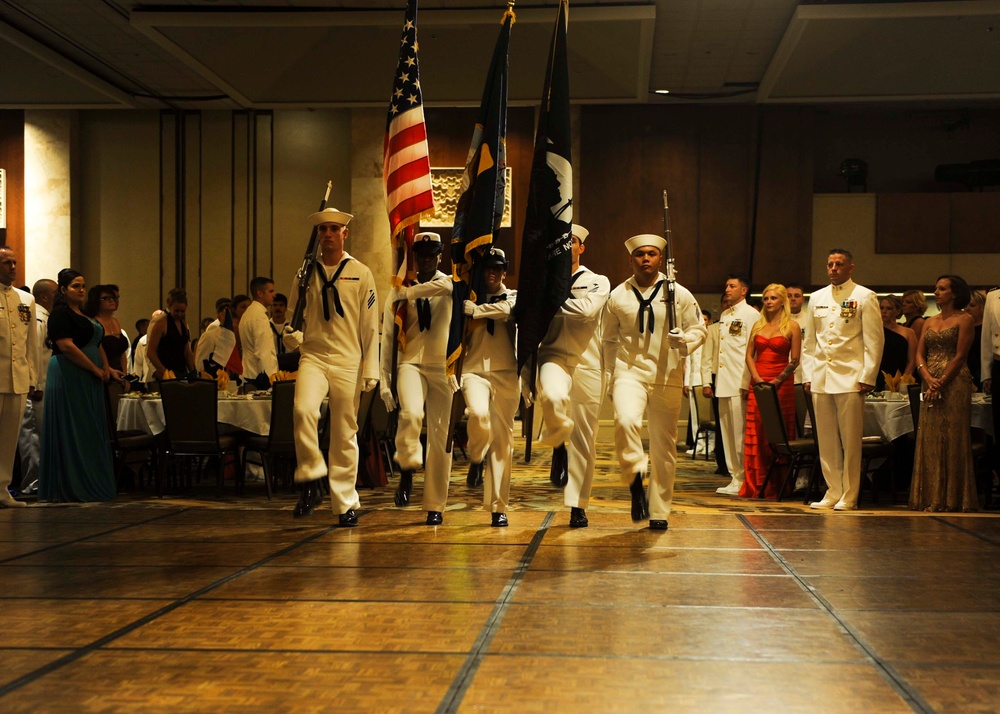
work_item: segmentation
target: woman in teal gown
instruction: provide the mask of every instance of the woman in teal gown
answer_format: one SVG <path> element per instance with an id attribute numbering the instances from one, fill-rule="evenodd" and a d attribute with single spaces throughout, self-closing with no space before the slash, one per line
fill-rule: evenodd
<path id="1" fill-rule="evenodd" d="M 108 362 L 100 343 L 105 333 L 99 323 L 83 315 L 81 310 L 87 295 L 84 277 L 76 270 L 65 269 L 59 272 L 57 298 L 48 322 L 48 342 L 54 351 L 48 367 L 42 432 L 38 494 L 40 500 L 53 502 L 113 500 L 116 494 L 112 454 L 105 409 L 104 382 L 111 376 Z"/>

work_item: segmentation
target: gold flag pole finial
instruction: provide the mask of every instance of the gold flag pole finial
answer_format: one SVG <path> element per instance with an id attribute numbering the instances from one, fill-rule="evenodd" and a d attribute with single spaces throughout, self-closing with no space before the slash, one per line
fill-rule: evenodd
<path id="1" fill-rule="evenodd" d="M 516 15 L 513 8 L 514 8 L 515 0 L 508 0 L 507 4 L 507 8 L 504 14 L 501 19 L 501 24 L 505 23 L 508 16 L 510 17 L 512 26 L 516 21 Z"/>

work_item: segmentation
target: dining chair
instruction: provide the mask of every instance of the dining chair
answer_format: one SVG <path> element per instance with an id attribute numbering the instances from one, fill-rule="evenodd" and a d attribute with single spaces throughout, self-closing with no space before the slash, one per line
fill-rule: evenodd
<path id="1" fill-rule="evenodd" d="M 164 413 L 167 444 L 160 472 L 165 472 L 167 464 L 181 457 L 196 457 L 199 477 L 201 471 L 203 458 L 213 456 L 218 457 L 217 496 L 222 496 L 225 473 L 226 455 L 232 455 L 236 464 L 239 464 L 238 450 L 240 445 L 239 435 L 230 433 L 220 433 L 218 425 L 218 388 L 215 379 L 163 380 L 159 385 Z M 236 470 L 236 492 L 243 493 L 243 474 Z"/>
<path id="2" fill-rule="evenodd" d="M 138 489 L 144 487 L 143 472 L 148 466 L 151 478 L 156 483 L 159 492 L 159 472 L 157 466 L 157 443 L 154 436 L 141 430 L 117 430 L 117 417 L 121 399 L 125 391 L 125 386 L 116 380 L 106 382 L 104 391 L 107 423 L 115 461 L 115 482 L 121 489 L 122 477 L 130 455 L 145 452 L 147 456 L 140 464 L 136 476 Z"/>
<path id="3" fill-rule="evenodd" d="M 692 458 L 697 459 L 699 441 L 704 440 L 705 446 L 704 452 L 706 462 L 709 458 L 709 435 L 715 433 L 716 425 L 710 397 L 705 397 L 701 386 L 692 387 L 694 395 L 696 427 L 694 437 L 694 451 Z"/>
<path id="4" fill-rule="evenodd" d="M 249 434 L 243 440 L 244 448 L 240 470 L 241 474 L 245 474 L 247 463 L 258 463 L 247 458 L 254 452 L 260 456 L 260 464 L 263 470 L 267 496 L 269 501 L 275 488 L 276 465 L 282 457 L 291 457 L 294 461 L 295 453 L 293 417 L 295 380 L 281 380 L 271 383 L 271 410 L 268 436 Z"/>
<path id="5" fill-rule="evenodd" d="M 801 438 L 806 436 L 806 425 L 808 414 L 808 408 L 806 402 L 808 396 L 806 393 L 804 384 L 799 383 L 794 385 L 795 404 L 796 414 L 796 436 Z M 813 426 L 810 420 L 810 431 Z"/>
<path id="6" fill-rule="evenodd" d="M 790 477 L 794 485 L 794 476 L 805 467 L 812 469 L 818 461 L 818 449 L 816 441 L 812 438 L 789 438 L 779 400 L 777 389 L 772 383 L 757 383 L 753 388 L 764 431 L 764 435 L 772 447 L 774 454 L 763 483 L 756 498 L 764 498 L 767 486 L 780 462 L 779 456 L 789 459 L 787 469 L 777 493 L 777 500 L 780 501 Z"/>

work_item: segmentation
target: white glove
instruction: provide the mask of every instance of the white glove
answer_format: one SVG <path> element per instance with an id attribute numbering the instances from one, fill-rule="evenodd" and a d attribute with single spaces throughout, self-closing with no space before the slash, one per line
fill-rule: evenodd
<path id="1" fill-rule="evenodd" d="M 465 300 L 463 304 L 463 311 L 466 316 L 473 316 L 475 311 L 476 305 L 475 303 L 469 300 Z"/>
<path id="2" fill-rule="evenodd" d="M 460 381 L 456 375 L 450 374 L 448 377 L 448 384 L 450 389 L 453 394 L 458 392 L 461 386 Z"/>
<path id="3" fill-rule="evenodd" d="M 531 395 L 530 384 L 526 381 L 522 381 L 521 386 L 521 395 L 524 402 L 524 406 L 527 408 L 531 407 L 533 400 Z"/>
<path id="4" fill-rule="evenodd" d="M 392 293 L 392 298 L 393 302 L 397 302 L 404 301 L 408 300 L 407 296 L 407 292 L 406 288 L 398 287 L 394 287 Z"/>
<path id="5" fill-rule="evenodd" d="M 303 338 L 303 333 L 300 331 L 290 331 L 282 335 L 282 342 L 286 349 L 286 350 L 291 351 L 298 349 L 302 342 Z"/>
<path id="6" fill-rule="evenodd" d="M 390 413 L 394 412 L 396 408 L 396 402 L 392 395 L 391 390 L 387 388 L 382 388 L 380 391 L 380 396 L 384 403 L 387 411 Z"/>
<path id="7" fill-rule="evenodd" d="M 369 392 L 373 390 L 379 384 L 379 380 L 375 379 L 365 379 L 363 383 L 363 392 Z"/>
<path id="8" fill-rule="evenodd" d="M 668 333 L 668 344 L 670 348 L 678 350 L 682 356 L 687 356 L 688 352 L 687 343 L 682 332 L 679 328 L 675 328 Z"/>

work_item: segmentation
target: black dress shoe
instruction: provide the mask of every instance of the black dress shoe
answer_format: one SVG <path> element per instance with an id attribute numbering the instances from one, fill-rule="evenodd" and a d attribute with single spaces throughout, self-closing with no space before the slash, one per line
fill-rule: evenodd
<path id="1" fill-rule="evenodd" d="M 437 511 L 428 511 L 428 513 L 426 521 L 426 525 L 431 526 L 441 525 L 443 522 L 443 517 L 441 512 Z"/>
<path id="2" fill-rule="evenodd" d="M 354 527 L 358 525 L 358 518 L 355 509 L 351 509 L 346 512 L 339 515 L 338 524 L 341 527 Z"/>
<path id="3" fill-rule="evenodd" d="M 654 519 L 649 521 L 649 529 L 656 531 L 666 531 L 668 528 L 668 522 L 669 521 L 665 520 Z"/>
<path id="4" fill-rule="evenodd" d="M 569 524 L 569 528 L 587 528 L 589 523 L 584 509 L 580 508 L 572 507 Z"/>
<path id="5" fill-rule="evenodd" d="M 318 481 L 311 481 L 303 484 L 299 499 L 295 507 L 293 514 L 295 518 L 310 516 L 316 508 L 322 503 L 323 499 L 322 489 Z"/>
<path id="6" fill-rule="evenodd" d="M 483 485 L 483 472 L 484 462 L 475 462 L 470 464 L 467 476 L 467 485 L 470 487 L 478 487 Z"/>
<path id="7" fill-rule="evenodd" d="M 492 518 L 491 527 L 507 527 L 509 522 L 505 513 L 492 513 Z"/>
<path id="8" fill-rule="evenodd" d="M 413 470 L 401 470 L 400 475 L 400 481 L 394 499 L 395 506 L 404 507 L 408 505 L 409 501 L 410 492 L 412 488 Z"/>
<path id="9" fill-rule="evenodd" d="M 552 463 L 550 469 L 550 480 L 552 484 L 558 488 L 563 488 L 567 485 L 568 479 L 568 457 L 565 445 L 561 445 L 554 448 L 552 458 Z"/>
<path id="10" fill-rule="evenodd" d="M 631 507 L 631 517 L 633 521 L 639 521 L 648 519 L 649 515 L 647 502 L 643 486 L 642 474 L 637 473 L 630 487 L 632 500 Z"/>

